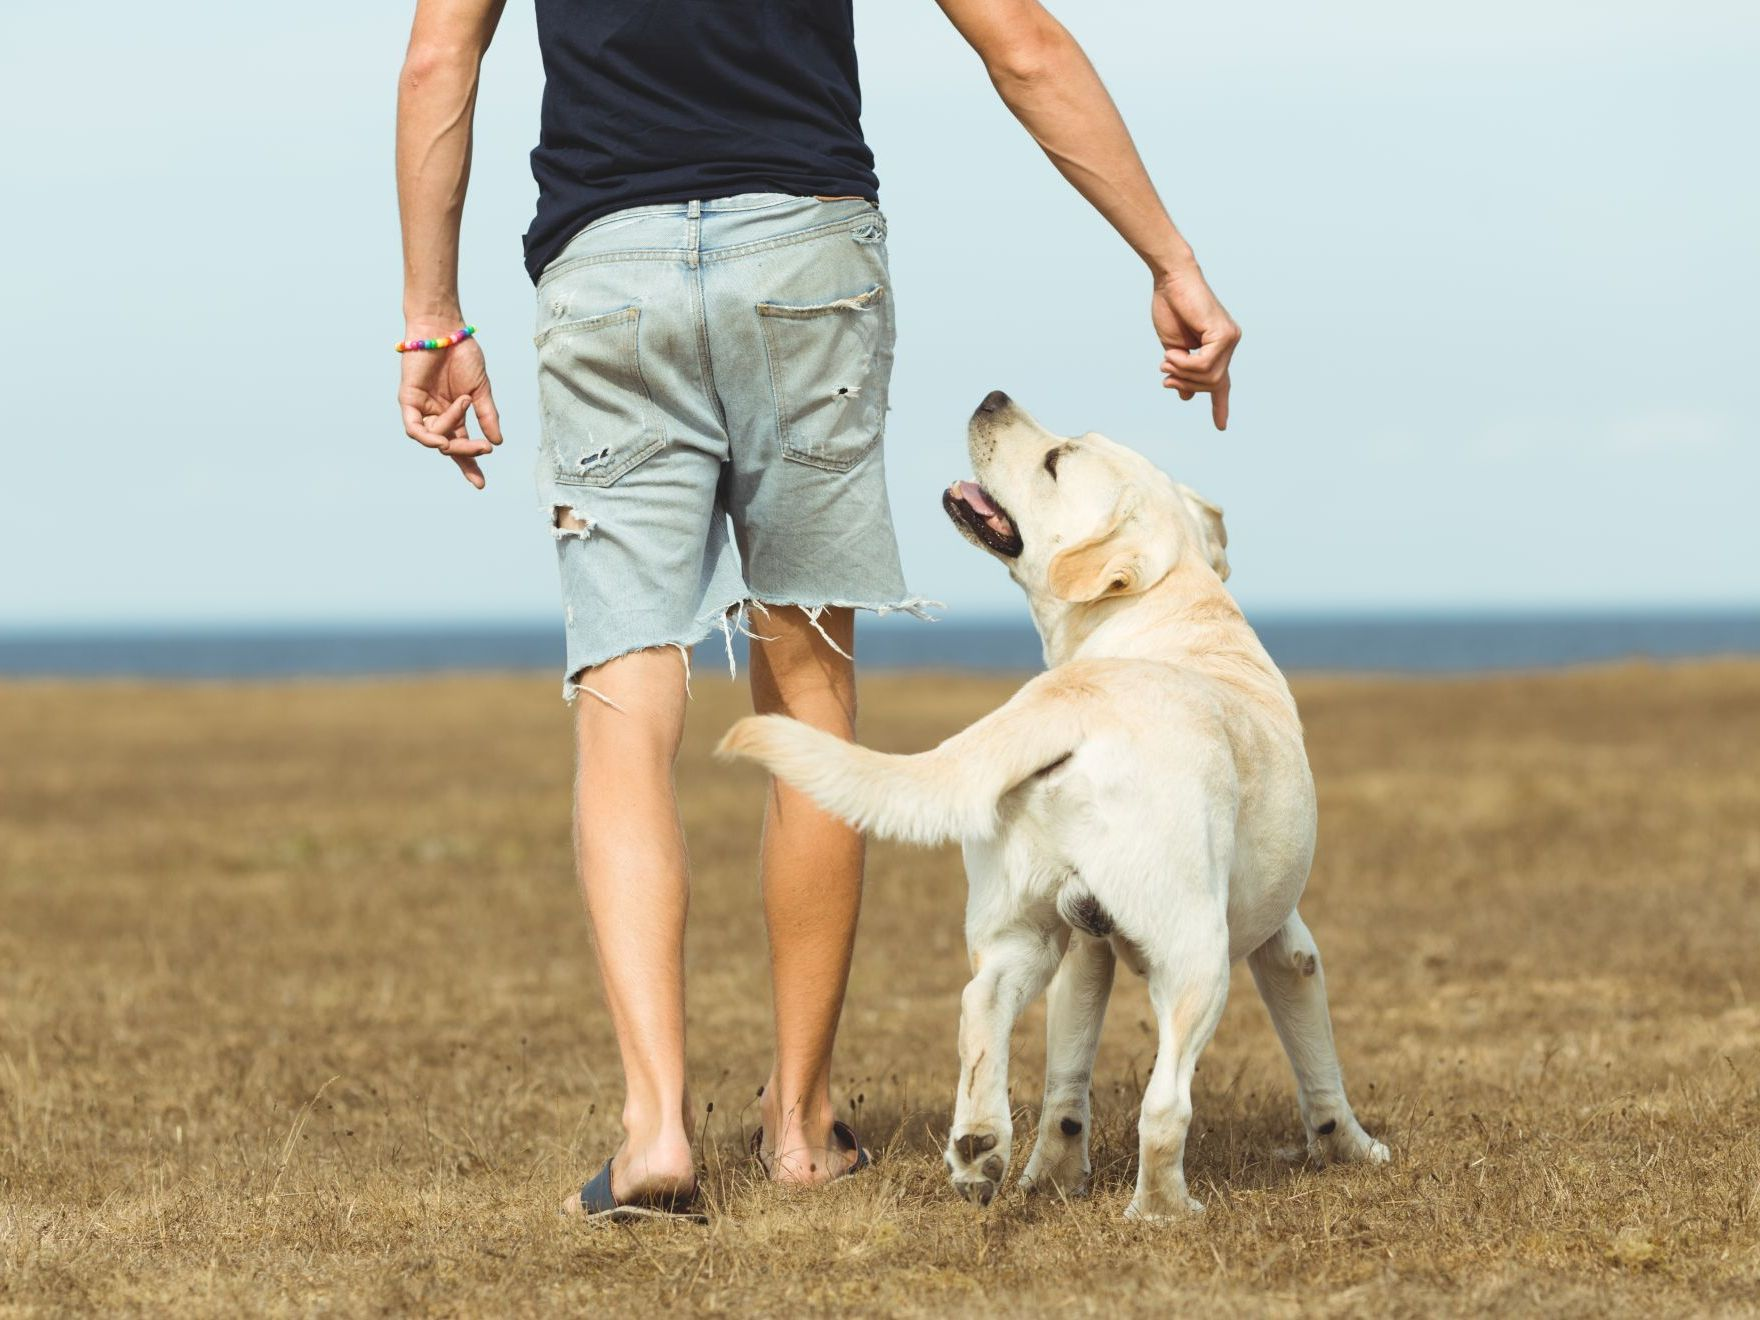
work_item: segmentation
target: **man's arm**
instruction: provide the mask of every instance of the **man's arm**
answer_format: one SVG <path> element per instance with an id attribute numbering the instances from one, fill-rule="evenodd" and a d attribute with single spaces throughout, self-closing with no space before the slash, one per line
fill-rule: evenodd
<path id="1" fill-rule="evenodd" d="M 1218 430 L 1226 427 L 1230 384 L 1229 364 L 1241 331 L 1209 289 L 1191 250 L 1174 225 L 1155 190 L 1126 127 L 1098 75 L 1077 42 L 1038 0 L 938 0 L 943 10 L 982 59 L 999 94 L 1068 181 L 1106 218 L 1147 264 L 1154 280 L 1152 319 L 1165 351 L 1164 384 L 1188 400 L 1200 391 L 1212 394 L 1213 419 Z"/>
<path id="2" fill-rule="evenodd" d="M 464 325 L 458 287 L 459 230 L 470 169 L 473 113 L 481 63 L 506 0 L 419 0 L 399 84 L 396 165 L 403 242 L 405 339 L 443 338 Z M 398 397 L 407 435 L 450 456 L 477 489 L 486 483 L 476 460 L 502 441 L 482 352 L 475 339 L 467 339 L 449 349 L 404 352 Z M 486 439 L 471 438 L 465 423 L 466 409 L 474 409 Z"/>

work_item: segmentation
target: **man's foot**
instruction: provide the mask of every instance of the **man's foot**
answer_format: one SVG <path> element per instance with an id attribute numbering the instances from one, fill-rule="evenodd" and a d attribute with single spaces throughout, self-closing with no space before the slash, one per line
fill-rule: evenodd
<path id="1" fill-rule="evenodd" d="M 696 1195 L 696 1172 L 688 1141 L 681 1137 L 671 1141 L 654 1143 L 637 1152 L 625 1141 L 610 1162 L 609 1196 L 618 1206 L 681 1206 L 690 1203 Z M 562 1213 L 570 1215 L 587 1214 L 578 1190 L 565 1198 L 561 1206 Z"/>
<path id="2" fill-rule="evenodd" d="M 817 1186 L 856 1171 L 867 1164 L 867 1157 L 855 1135 L 847 1126 L 825 1117 L 815 1125 L 778 1120 L 765 1105 L 764 1124 L 753 1136 L 753 1154 L 770 1181 L 799 1186 Z"/>

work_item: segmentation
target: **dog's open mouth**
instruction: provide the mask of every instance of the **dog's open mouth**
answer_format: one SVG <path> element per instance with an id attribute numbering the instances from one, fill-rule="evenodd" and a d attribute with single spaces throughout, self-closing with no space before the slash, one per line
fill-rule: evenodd
<path id="1" fill-rule="evenodd" d="M 943 506 L 951 518 L 983 546 L 1004 557 L 1013 558 L 1021 554 L 1024 545 L 1014 524 L 1007 514 L 981 486 L 973 481 L 954 481 L 943 495 Z"/>

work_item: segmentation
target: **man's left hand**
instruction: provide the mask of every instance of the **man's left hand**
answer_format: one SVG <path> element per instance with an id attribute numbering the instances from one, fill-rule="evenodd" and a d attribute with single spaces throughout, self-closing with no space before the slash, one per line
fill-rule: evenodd
<path id="1" fill-rule="evenodd" d="M 1161 366 L 1165 388 L 1177 390 L 1181 398 L 1188 401 L 1199 393 L 1210 393 L 1214 426 L 1225 431 L 1229 413 L 1230 363 L 1242 331 L 1213 294 L 1195 264 L 1190 269 L 1162 277 L 1156 281 L 1152 302 L 1152 321 L 1167 354 Z"/>
<path id="2" fill-rule="evenodd" d="M 408 437 L 451 458 L 474 488 L 483 489 L 486 481 L 477 460 L 502 442 L 499 420 L 490 389 L 483 352 L 474 337 L 444 349 L 407 351 L 402 356 L 398 399 Z M 445 333 L 437 328 L 440 323 L 421 325 L 412 322 L 408 338 L 438 337 Z M 484 435 L 480 438 L 470 436 L 466 423 L 467 410 L 475 412 Z"/>

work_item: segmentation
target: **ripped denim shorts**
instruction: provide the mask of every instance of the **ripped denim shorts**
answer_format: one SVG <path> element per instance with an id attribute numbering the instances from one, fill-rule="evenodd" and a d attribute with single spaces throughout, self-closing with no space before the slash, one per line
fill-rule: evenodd
<path id="1" fill-rule="evenodd" d="M 544 271 L 538 286 L 537 344 L 542 425 L 539 485 L 559 556 L 567 634 L 565 697 L 577 695 L 584 671 L 632 651 L 670 645 L 684 651 L 719 630 L 730 639 L 752 610 L 801 607 L 815 620 L 826 606 L 923 612 L 906 594 L 886 490 L 882 452 L 895 324 L 882 213 L 866 201 L 749 193 L 731 198 L 637 207 L 602 218 L 582 231 Z"/>

